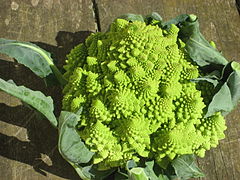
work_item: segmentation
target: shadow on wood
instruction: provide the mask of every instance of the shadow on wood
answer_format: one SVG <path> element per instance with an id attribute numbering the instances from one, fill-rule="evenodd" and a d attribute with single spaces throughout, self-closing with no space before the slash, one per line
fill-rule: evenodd
<path id="1" fill-rule="evenodd" d="M 6 133 L 0 133 L 0 155 L 6 158 L 30 165 L 34 168 L 34 170 L 44 176 L 47 176 L 47 172 L 63 178 L 72 179 L 79 179 L 73 168 L 62 158 L 58 151 L 57 147 L 58 135 L 57 130 L 53 128 L 45 118 L 38 118 L 37 114 L 33 115 L 36 112 L 20 104 L 16 105 L 6 102 L 0 101 L 0 123 L 3 128 L 1 131 Z M 60 87 L 53 84 L 49 87 L 45 87 L 43 80 L 38 77 L 25 67 L 14 62 L 4 61 L 0 61 L 0 77 L 6 80 L 13 79 L 17 85 L 23 85 L 31 89 L 43 92 L 44 94 L 53 98 L 55 106 L 55 114 L 58 116 L 61 110 L 61 102 L 62 96 Z M 53 46 L 42 42 L 32 42 L 51 53 L 54 60 L 57 66 L 62 67 L 66 56 L 75 45 L 82 43 L 91 32 L 89 31 L 80 31 L 75 33 L 60 31 L 57 35 L 56 39 L 57 43 L 57 46 Z M 24 128 L 27 130 L 25 134 L 26 139 L 22 140 L 20 137 Z M 0 98 L 2 99 L 6 94 L 0 92 Z M 8 172 L 8 169 L 3 170 Z"/>

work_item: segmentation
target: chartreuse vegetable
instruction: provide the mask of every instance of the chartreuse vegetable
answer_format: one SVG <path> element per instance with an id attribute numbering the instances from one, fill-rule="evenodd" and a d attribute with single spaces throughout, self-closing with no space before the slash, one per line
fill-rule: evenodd
<path id="1" fill-rule="evenodd" d="M 175 24 L 171 24 L 168 29 L 162 29 L 157 26 L 138 21 L 129 22 L 123 19 L 117 19 L 111 24 L 109 32 L 103 33 L 95 33 L 88 37 L 85 43 L 75 47 L 68 56 L 67 64 L 63 67 L 66 69 L 65 77 L 69 82 L 64 88 L 63 109 L 67 111 L 76 112 L 79 108 L 83 108 L 77 128 L 80 136 L 90 150 L 94 153 L 92 163 L 97 165 L 100 171 L 116 167 L 123 167 L 129 159 L 138 162 L 142 158 L 151 158 L 161 165 L 166 159 L 170 161 L 181 155 L 194 154 L 203 157 L 206 150 L 217 146 L 219 140 L 224 138 L 225 121 L 220 112 L 215 112 L 209 117 L 204 117 L 207 105 L 204 101 L 201 90 L 197 89 L 197 84 L 190 80 L 199 78 L 201 71 L 197 65 L 192 61 L 185 48 L 185 43 L 178 36 L 180 30 Z"/>
<path id="2" fill-rule="evenodd" d="M 100 32 L 90 35 L 85 42 L 78 45 L 67 56 L 66 64 L 64 68 L 66 71 L 63 76 L 53 63 L 50 54 L 33 44 L 4 39 L 0 39 L 0 52 L 15 58 L 21 63 L 32 69 L 35 74 L 44 77 L 53 72 L 63 87 L 62 110 L 58 123 L 53 114 L 52 100 L 40 93 L 2 80 L 0 89 L 14 95 L 44 114 L 54 126 L 58 127 L 59 137 L 58 148 L 63 158 L 71 164 L 82 179 L 103 179 L 107 177 L 118 179 L 144 180 L 149 179 L 167 180 L 175 178 L 184 179 L 202 177 L 203 175 L 194 162 L 194 154 L 203 158 L 207 149 L 218 146 L 219 141 L 225 137 L 226 123 L 224 117 L 238 104 L 240 97 L 240 65 L 236 62 L 228 62 L 217 49 L 214 42 L 208 42 L 200 32 L 197 16 L 184 14 L 164 23 L 161 16 L 155 13 L 145 16 L 130 14 L 124 15 L 112 22 L 107 32 Z"/>

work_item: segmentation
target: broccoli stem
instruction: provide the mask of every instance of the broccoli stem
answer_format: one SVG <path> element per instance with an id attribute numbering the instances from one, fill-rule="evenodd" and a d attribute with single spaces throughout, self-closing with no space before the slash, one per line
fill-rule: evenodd
<path id="1" fill-rule="evenodd" d="M 52 63 L 51 62 L 50 66 L 54 74 L 58 81 L 62 86 L 66 85 L 67 81 L 63 76 L 62 74 L 56 66 Z"/>

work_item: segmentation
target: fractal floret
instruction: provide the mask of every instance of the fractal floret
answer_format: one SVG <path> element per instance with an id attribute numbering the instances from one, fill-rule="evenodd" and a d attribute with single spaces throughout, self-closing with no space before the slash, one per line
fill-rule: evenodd
<path id="1" fill-rule="evenodd" d="M 185 45 L 178 37 L 179 28 L 173 24 L 166 30 L 154 25 L 147 25 L 143 22 L 137 21 L 132 22 L 122 19 L 117 19 L 111 25 L 108 32 L 104 33 L 99 32 L 89 36 L 85 42 L 75 47 L 70 53 L 65 68 L 66 72 L 64 76 L 68 80 L 68 84 L 64 87 L 63 109 L 73 112 L 78 112 L 81 108 L 80 119 L 77 128 L 79 135 L 91 152 L 95 152 L 91 163 L 97 164 L 99 169 L 103 170 L 125 165 L 128 160 L 132 159 L 136 162 L 143 158 L 155 159 L 160 164 L 167 160 L 171 160 L 180 155 L 193 154 L 203 157 L 206 150 L 217 146 L 219 140 L 224 138 L 225 120 L 219 111 L 209 117 L 205 117 L 206 106 L 204 87 L 199 89 L 196 82 L 190 81 L 199 77 L 200 71 L 197 65 L 193 63 L 185 50 Z"/>

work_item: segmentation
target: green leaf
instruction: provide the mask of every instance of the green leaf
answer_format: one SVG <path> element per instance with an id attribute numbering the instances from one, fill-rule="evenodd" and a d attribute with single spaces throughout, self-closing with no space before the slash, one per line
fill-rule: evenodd
<path id="1" fill-rule="evenodd" d="M 0 38 L 0 53 L 2 53 L 14 58 L 18 61 L 18 63 L 22 64 L 29 68 L 38 76 L 42 78 L 47 77 L 50 73 L 54 72 L 55 75 L 59 82 L 63 85 L 67 82 L 66 81 L 62 76 L 60 72 L 54 64 L 52 59 L 50 53 L 46 51 L 34 44 L 27 42 L 19 42 L 19 41 Z"/>
<path id="2" fill-rule="evenodd" d="M 149 177 L 150 180 L 169 180 L 169 178 L 165 175 L 158 173 L 154 171 L 154 161 L 147 161 L 149 162 L 145 162 L 146 168 L 145 166 L 144 170 L 146 174 L 148 178 Z M 159 174 L 161 175 L 156 175 Z"/>
<path id="3" fill-rule="evenodd" d="M 195 160 L 194 155 L 183 155 L 173 160 L 172 165 L 174 167 L 176 175 L 180 178 L 184 180 L 186 180 L 190 178 L 193 178 L 204 177 L 204 175 L 201 171 L 197 166 L 195 163 Z"/>
<path id="4" fill-rule="evenodd" d="M 193 82 L 206 81 L 212 83 L 215 88 L 218 84 L 219 83 L 218 80 L 211 78 L 212 77 L 202 76 L 204 77 L 200 77 L 195 79 L 190 80 Z"/>
<path id="5" fill-rule="evenodd" d="M 52 73 L 52 71 L 50 67 L 53 63 L 49 53 L 35 45 L 31 43 L 25 42 L 19 42 L 14 40 L 10 40 L 1 38 L 0 41 L 0 52 L 16 59 L 19 63 L 23 64 L 32 70 L 34 73 L 42 78 L 47 76 L 48 74 Z"/>
<path id="6" fill-rule="evenodd" d="M 84 180 L 91 180 L 91 178 L 90 178 L 83 173 L 83 171 L 82 167 L 78 166 L 78 165 L 73 163 L 70 161 L 66 159 L 67 162 L 72 165 L 72 166 L 78 174 L 81 179 Z"/>
<path id="7" fill-rule="evenodd" d="M 165 175 L 160 174 L 158 178 L 158 180 L 169 180 L 169 178 Z"/>
<path id="8" fill-rule="evenodd" d="M 76 130 L 76 126 L 80 118 L 79 114 L 80 114 L 82 109 L 80 109 L 76 114 L 71 112 L 63 111 L 61 113 L 59 119 L 59 133 L 58 148 L 60 153 L 63 157 L 66 160 L 72 165 L 80 177 L 85 180 L 92 179 L 96 179 L 100 180 L 106 177 L 114 171 L 115 171 L 115 169 L 111 169 L 106 171 L 99 171 L 95 165 L 88 165 L 85 163 L 88 163 L 91 159 L 94 154 L 94 153 L 89 150 L 84 143 L 85 142 L 82 142 L 80 137 Z M 85 167 L 84 164 L 86 164 L 87 165 Z"/>
<path id="9" fill-rule="evenodd" d="M 116 170 L 117 169 L 111 169 L 103 171 L 97 170 L 97 169 L 96 165 L 91 165 L 83 166 L 83 167 L 77 164 L 73 163 L 68 160 L 67 160 L 72 166 L 78 174 L 81 179 L 84 180 L 104 180 L 106 178 Z M 121 180 L 123 180 L 122 178 Z"/>
<path id="10" fill-rule="evenodd" d="M 128 160 L 126 164 L 126 170 L 129 170 L 135 167 L 137 167 L 137 165 L 135 161 L 133 160 Z"/>
<path id="11" fill-rule="evenodd" d="M 158 178 L 153 169 L 154 165 L 154 161 L 147 161 L 149 162 L 145 162 L 146 167 L 144 169 L 145 172 L 148 177 L 152 177 L 149 179 L 154 180 L 158 180 Z"/>
<path id="12" fill-rule="evenodd" d="M 146 174 L 145 173 L 144 168 L 138 167 L 137 166 L 137 165 L 134 160 L 130 160 L 128 161 L 127 161 L 126 165 L 126 169 L 128 173 L 129 180 L 148 180 L 148 178 Z"/>
<path id="13" fill-rule="evenodd" d="M 225 115 L 232 111 L 232 110 L 237 104 L 240 98 L 240 84 L 240 64 L 235 62 L 228 63 L 228 62 L 216 48 L 210 43 L 206 40 L 200 32 L 199 25 L 196 15 L 191 15 L 183 14 L 169 21 L 161 24 L 166 29 L 170 27 L 170 24 L 174 24 L 178 26 L 180 30 L 179 33 L 179 38 L 185 42 L 186 44 L 185 48 L 193 61 L 197 63 L 204 75 L 205 76 L 190 80 L 194 82 L 205 81 L 212 83 L 216 89 L 216 93 L 213 95 L 212 99 L 207 108 L 207 111 L 204 117 L 208 117 L 212 115 L 216 112 L 221 111 L 223 115 Z"/>
<path id="14" fill-rule="evenodd" d="M 59 133 L 58 148 L 62 156 L 67 160 L 73 163 L 77 164 L 84 163 L 88 163 L 91 159 L 94 153 L 89 150 L 81 140 L 80 136 L 79 135 L 76 130 L 76 126 L 79 120 L 80 116 L 77 114 L 65 111 L 62 111 L 59 118 L 59 125 L 58 130 L 59 128 Z"/>
<path id="15" fill-rule="evenodd" d="M 111 174 L 115 171 L 117 170 L 114 168 L 107 170 L 102 171 L 98 170 L 96 165 L 88 165 L 90 166 L 86 166 L 81 168 L 81 173 L 82 171 L 83 175 L 89 179 L 94 180 L 102 180 L 109 176 Z"/>
<path id="16" fill-rule="evenodd" d="M 215 86 L 217 81 L 217 87 L 216 85 L 217 92 L 213 95 L 212 99 L 207 108 L 207 112 L 205 116 L 206 117 L 208 117 L 212 115 L 216 112 L 222 112 L 223 115 L 226 115 L 233 110 L 234 107 L 239 103 L 240 97 L 240 77 L 238 73 L 238 69 L 234 66 L 239 63 L 234 62 L 230 62 L 222 68 L 222 72 L 220 72 L 221 76 L 218 79 L 213 76 L 207 75 L 205 76 L 209 78 L 210 79 L 204 78 L 199 80 L 205 80 L 209 82 L 215 82 L 213 83 Z M 198 80 L 199 78 L 195 79 Z"/>
<path id="17" fill-rule="evenodd" d="M 231 94 L 231 96 L 233 107 L 237 106 L 238 102 L 239 104 L 240 96 L 240 74 L 239 74 L 235 71 L 233 72 L 232 72 L 228 78 L 227 83 L 228 86 L 230 90 Z"/>
<path id="18" fill-rule="evenodd" d="M 221 113 L 225 114 L 229 112 L 233 109 L 233 105 L 231 96 L 231 92 L 227 84 L 228 83 L 224 83 L 221 87 L 219 91 L 214 95 L 212 100 L 208 106 L 208 110 L 205 116 L 206 117 L 208 117 L 212 115 L 216 112 L 223 112 Z"/>
<path id="19" fill-rule="evenodd" d="M 213 84 L 214 87 L 216 87 L 219 83 L 220 78 L 221 80 L 220 76 L 221 78 L 221 73 L 217 70 L 212 71 L 214 72 L 208 73 L 204 76 L 198 78 L 192 79 L 190 80 L 193 82 L 206 81 Z"/>
<path id="20" fill-rule="evenodd" d="M 121 175 L 117 175 L 117 180 L 122 178 L 126 176 L 131 180 L 152 180 L 169 180 L 169 178 L 165 175 L 163 174 L 164 170 L 157 165 L 155 167 L 154 161 L 146 161 L 145 164 L 145 168 L 143 167 L 138 167 L 134 160 L 128 160 L 126 164 L 126 168 L 128 175 L 128 177 L 125 173 L 121 172 L 120 171 Z"/>
<path id="21" fill-rule="evenodd" d="M 165 157 L 160 160 L 159 160 L 158 164 L 161 168 L 166 169 L 167 169 L 168 166 L 171 161 L 170 158 L 169 158 L 165 156 Z"/>
<path id="22" fill-rule="evenodd" d="M 81 108 L 76 114 L 71 112 L 63 111 L 61 113 L 59 119 L 59 133 L 58 148 L 60 153 L 66 161 L 68 161 L 74 168 L 78 174 L 81 178 L 82 179 L 87 180 L 94 179 L 101 180 L 108 176 L 114 171 L 116 171 L 117 170 L 113 168 L 105 171 L 102 171 L 98 170 L 96 165 L 90 165 L 88 164 L 92 158 L 95 152 L 91 152 L 81 140 L 80 136 L 79 135 L 76 130 L 76 126 L 78 122 L 80 119 L 80 114 L 82 110 Z"/>
<path id="23" fill-rule="evenodd" d="M 204 76 L 192 80 L 193 82 L 206 81 L 211 83 L 214 85 L 216 92 L 213 96 L 211 102 L 209 103 L 205 117 L 208 117 L 212 115 L 216 112 L 221 111 L 224 116 L 231 111 L 237 104 L 240 98 L 240 84 L 240 64 L 235 62 L 229 63 L 216 48 L 214 42 L 208 42 L 201 33 L 200 30 L 198 21 L 197 16 L 184 14 L 162 24 L 163 27 L 167 29 L 170 27 L 170 24 L 174 24 L 178 26 L 180 30 L 179 33 L 179 38 L 186 44 L 185 48 L 193 61 L 196 62 Z"/>
<path id="24" fill-rule="evenodd" d="M 130 14 L 125 14 L 118 17 L 118 19 L 123 19 L 134 22 L 135 21 L 139 21 L 144 22 L 144 19 L 142 15 L 133 14 L 129 13 Z"/>
<path id="25" fill-rule="evenodd" d="M 146 16 L 146 18 L 150 18 L 149 17 L 153 19 L 158 21 L 162 21 L 162 17 L 156 12 L 152 12 L 152 13 Z"/>
<path id="26" fill-rule="evenodd" d="M 208 65 L 213 63 L 215 64 L 219 64 L 226 65 L 228 62 L 216 48 L 212 47 L 210 43 L 206 40 L 200 32 L 199 25 L 198 21 L 197 20 L 192 22 L 190 21 L 186 21 L 180 30 L 180 36 L 186 44 L 186 49 L 190 56 L 192 60 L 196 62 L 199 66 L 203 66 Z"/>
<path id="27" fill-rule="evenodd" d="M 144 168 L 138 167 L 134 168 L 132 168 L 132 169 L 128 171 L 129 175 L 129 180 L 149 180 L 149 179 L 145 173 Z"/>
<path id="28" fill-rule="evenodd" d="M 164 22 L 162 23 L 162 27 L 166 28 L 164 29 L 169 29 L 171 24 L 179 25 L 180 23 L 186 21 L 189 16 L 188 14 L 182 14 L 166 22 Z"/>
<path id="29" fill-rule="evenodd" d="M 49 120 L 51 124 L 55 127 L 57 126 L 57 121 L 55 116 L 53 112 L 54 108 L 53 101 L 51 97 L 50 96 L 46 97 L 44 94 L 39 91 L 34 91 L 23 86 L 17 86 L 13 81 L 9 82 L 7 82 L 0 78 L 0 90 L 4 91 L 9 94 L 18 98 L 40 112 Z"/>
<path id="30" fill-rule="evenodd" d="M 226 65 L 228 62 L 217 49 L 212 46 L 203 36 L 200 32 L 199 24 L 196 16 L 195 15 L 191 15 L 183 14 L 167 22 L 163 23 L 163 25 L 167 28 L 171 25 L 169 24 L 174 24 L 178 26 L 180 30 L 179 33 L 179 38 L 185 42 L 186 46 L 185 48 L 189 54 L 192 60 L 196 62 L 200 67 L 205 66 L 211 64 L 217 64 Z"/>
<path id="31" fill-rule="evenodd" d="M 162 17 L 158 14 L 159 13 L 153 12 L 150 14 L 145 16 L 144 20 L 147 25 L 150 24 L 154 25 L 157 21 L 157 25 L 158 24 L 160 23 L 160 25 L 162 21 Z"/>
<path id="32" fill-rule="evenodd" d="M 236 62 L 233 61 L 231 64 L 232 69 L 237 73 L 240 78 L 240 64 Z"/>

